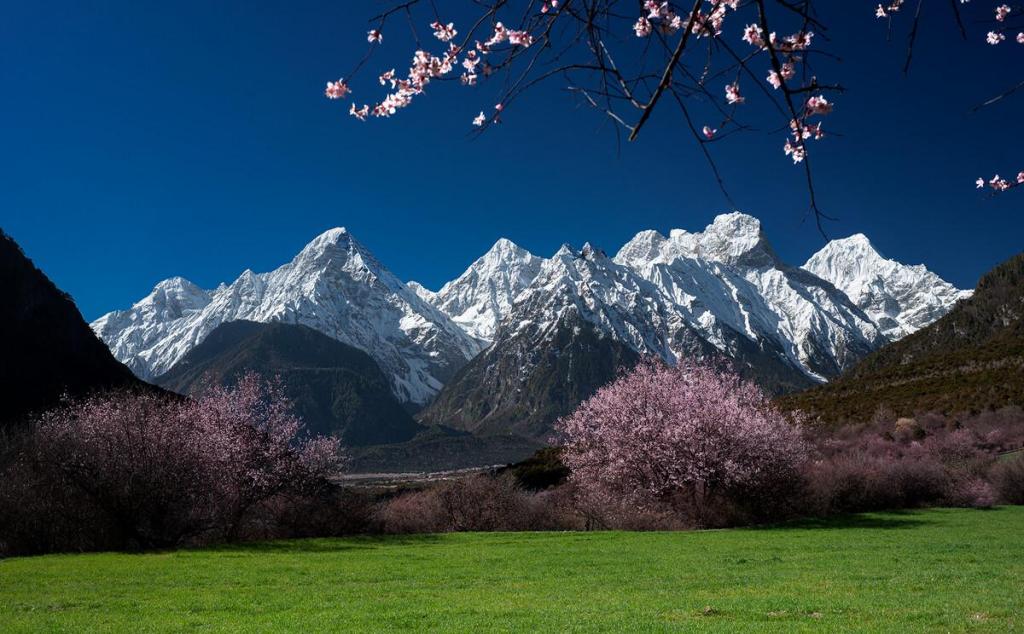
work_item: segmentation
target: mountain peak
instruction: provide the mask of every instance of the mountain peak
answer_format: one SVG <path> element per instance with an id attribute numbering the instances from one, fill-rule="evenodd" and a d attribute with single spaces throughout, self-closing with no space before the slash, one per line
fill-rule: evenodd
<path id="1" fill-rule="evenodd" d="M 190 310 L 200 309 L 210 302 L 210 295 L 198 286 L 185 278 L 176 276 L 158 282 L 149 294 L 134 305 L 136 309 L 159 312 L 167 318 L 175 318 Z"/>
<path id="2" fill-rule="evenodd" d="M 857 233 L 845 238 L 832 240 L 818 253 L 828 249 L 835 252 L 844 254 L 848 257 L 862 257 L 866 256 L 884 260 L 888 259 L 879 251 L 865 234 L 861 233 Z"/>
<path id="3" fill-rule="evenodd" d="M 864 234 L 858 233 L 846 238 L 831 241 L 809 258 L 802 268 L 831 283 L 846 294 L 877 324 L 884 335 L 891 340 L 899 339 L 933 322 L 950 310 L 958 300 L 970 295 L 970 291 L 961 291 L 921 265 L 907 265 L 884 257 Z"/>
<path id="4" fill-rule="evenodd" d="M 348 248 L 351 243 L 354 242 L 353 238 L 346 228 L 342 227 L 335 227 L 320 234 L 307 244 L 299 254 L 320 253 L 332 247 L 336 247 Z"/>
<path id="5" fill-rule="evenodd" d="M 654 230 L 646 230 L 638 233 L 620 249 L 614 258 L 614 262 L 626 265 L 642 265 L 653 260 L 658 257 L 664 244 L 667 240 L 664 235 Z M 683 230 L 673 230 L 674 233 Z"/>
<path id="6" fill-rule="evenodd" d="M 736 211 L 718 215 L 701 233 L 673 232 L 671 239 L 676 254 L 711 261 L 745 265 L 758 267 L 780 265 L 779 260 L 763 234 L 761 222 L 757 218 L 741 212 Z"/>
<path id="7" fill-rule="evenodd" d="M 409 285 L 421 298 L 434 306 L 450 317 L 467 333 L 478 340 L 491 341 L 501 320 L 509 310 L 516 296 L 536 278 L 544 261 L 506 238 L 501 238 L 482 256 L 477 259 L 457 278 L 445 284 L 438 292 L 434 293 L 419 286 Z"/>
<path id="8" fill-rule="evenodd" d="M 752 234 L 756 236 L 761 232 L 761 222 L 756 218 L 748 214 L 738 211 L 734 211 L 716 216 L 713 221 L 704 231 L 714 230 L 717 233 L 731 235 L 744 236 Z"/>
<path id="9" fill-rule="evenodd" d="M 553 257 L 556 258 L 563 258 L 569 256 L 575 257 L 576 253 L 574 249 L 567 243 L 563 243 Z"/>

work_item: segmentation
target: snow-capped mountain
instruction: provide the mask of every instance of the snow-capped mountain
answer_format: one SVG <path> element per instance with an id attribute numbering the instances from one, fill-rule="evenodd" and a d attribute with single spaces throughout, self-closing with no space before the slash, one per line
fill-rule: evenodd
<path id="1" fill-rule="evenodd" d="M 498 324 L 509 312 L 515 299 L 536 277 L 540 271 L 543 259 L 535 256 L 507 239 L 498 240 L 488 252 L 478 259 L 459 277 L 447 283 L 435 294 L 416 282 L 408 282 L 409 286 L 422 298 L 428 301 L 448 315 L 471 336 L 490 343 L 493 339 Z"/>
<path id="2" fill-rule="evenodd" d="M 179 277 L 164 281 L 129 310 L 110 313 L 93 322 L 92 328 L 137 375 L 147 379 L 163 374 L 221 323 L 241 319 L 260 322 L 300 323 L 369 353 L 390 378 L 396 396 L 407 402 L 424 405 L 481 347 L 480 343 L 461 329 L 451 319 L 400 281 L 342 227 L 323 233 L 307 245 L 292 261 L 269 273 L 257 274 L 247 270 L 233 283 L 208 292 Z"/>
<path id="3" fill-rule="evenodd" d="M 719 215 L 702 233 L 673 230 L 668 238 L 654 231 L 641 232 L 611 260 L 587 244 L 578 254 L 567 246 L 544 262 L 532 282 L 516 297 L 497 328 L 493 346 L 474 360 L 445 388 L 424 415 L 427 420 L 478 429 L 497 429 L 509 422 L 523 425 L 519 431 L 536 434 L 574 402 L 561 402 L 562 393 L 612 378 L 616 366 L 604 366 L 594 355 L 656 355 L 672 363 L 686 356 L 722 355 L 735 359 L 742 370 L 773 392 L 790 391 L 830 379 L 887 341 L 869 317 L 831 284 L 803 270 L 782 264 L 765 238 L 758 220 L 743 213 Z"/>
<path id="4" fill-rule="evenodd" d="M 163 281 L 130 309 L 105 315 L 91 325 L 119 359 L 145 379 L 163 374 L 221 323 L 240 319 L 303 324 L 370 354 L 389 377 L 399 400 L 420 405 L 433 401 L 422 417 L 427 421 L 506 432 L 512 424 L 522 433 L 539 438 L 553 421 L 641 355 L 657 355 L 670 363 L 687 356 L 721 355 L 734 359 L 741 370 L 773 392 L 793 391 L 834 377 L 873 350 L 937 319 L 969 292 L 956 289 L 921 266 L 907 266 L 881 257 L 863 236 L 833 241 L 799 269 L 783 263 L 767 242 L 758 219 L 736 212 L 719 216 L 702 231 L 640 232 L 612 258 L 587 244 L 578 252 L 565 245 L 549 259 L 538 257 L 503 238 L 459 276 L 434 293 L 416 282 L 402 283 L 343 229 L 332 229 L 313 240 L 289 263 L 264 275 L 246 271 L 233 283 L 206 291 L 179 277 Z"/>
<path id="5" fill-rule="evenodd" d="M 831 241 L 804 264 L 804 269 L 830 282 L 845 293 L 874 321 L 889 340 L 894 341 L 927 326 L 947 313 L 957 301 L 971 296 L 972 291 L 958 289 L 921 265 L 906 265 L 884 257 L 873 246 L 864 234 L 856 234 L 848 238 Z"/>

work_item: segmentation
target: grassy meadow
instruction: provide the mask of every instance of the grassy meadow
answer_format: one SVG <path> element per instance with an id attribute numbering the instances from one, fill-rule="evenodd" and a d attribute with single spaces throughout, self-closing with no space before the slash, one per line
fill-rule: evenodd
<path id="1" fill-rule="evenodd" d="M 0 560 L 0 632 L 322 631 L 520 631 L 524 632 L 795 631 L 1024 631 L 1024 507 L 1005 507 L 987 511 L 951 509 L 869 514 L 765 528 L 669 533 L 486 533 L 301 540 L 168 553 L 58 555 Z"/>

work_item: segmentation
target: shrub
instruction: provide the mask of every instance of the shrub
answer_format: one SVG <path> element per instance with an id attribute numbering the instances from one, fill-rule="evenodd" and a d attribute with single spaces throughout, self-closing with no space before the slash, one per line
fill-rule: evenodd
<path id="1" fill-rule="evenodd" d="M 572 506 L 572 494 L 563 487 L 535 493 L 525 492 L 508 476 L 475 475 L 438 484 L 423 490 L 405 493 L 383 503 L 377 516 L 382 529 L 389 533 L 430 533 L 468 531 L 558 530 L 583 528 L 585 522 Z"/>
<path id="2" fill-rule="evenodd" d="M 102 548 L 137 549 L 170 547 L 241 538 L 246 520 L 257 517 L 265 524 L 270 502 L 287 495 L 311 495 L 328 486 L 325 478 L 341 466 L 338 442 L 329 438 L 299 439 L 301 425 L 277 386 L 262 383 L 254 376 L 245 377 L 233 388 L 214 388 L 198 401 L 151 394 L 122 394 L 97 397 L 64 406 L 41 417 L 0 484 L 0 513 L 8 550 L 35 552 Z"/>
<path id="3" fill-rule="evenodd" d="M 990 477 L 1000 502 L 1008 504 L 1024 504 L 1024 451 L 1013 456 L 1007 457 L 996 462 L 991 471 Z"/>
<path id="4" fill-rule="evenodd" d="M 754 384 L 740 379 L 736 374 L 688 361 L 673 368 L 657 362 L 644 362 L 602 389 L 555 425 L 565 440 L 564 460 L 571 470 L 571 480 L 590 504 L 607 509 L 631 508 L 656 515 L 671 514 L 693 526 L 720 525 L 739 513 L 764 518 L 784 510 L 800 480 L 800 468 L 807 456 L 807 448 L 799 432 Z"/>

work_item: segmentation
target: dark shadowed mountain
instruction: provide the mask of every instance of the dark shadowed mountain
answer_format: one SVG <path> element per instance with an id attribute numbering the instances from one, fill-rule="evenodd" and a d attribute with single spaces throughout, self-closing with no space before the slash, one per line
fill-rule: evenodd
<path id="1" fill-rule="evenodd" d="M 982 277 L 972 297 L 961 301 L 946 315 L 934 323 L 871 354 L 850 371 L 831 383 L 782 399 L 783 405 L 804 410 L 829 422 L 867 419 L 882 405 L 901 416 L 923 411 L 954 413 L 977 411 L 1012 405 L 1024 405 L 1024 253 L 1003 263 Z"/>
<path id="2" fill-rule="evenodd" d="M 446 385 L 431 405 L 420 413 L 419 418 L 426 423 L 445 425 L 479 434 L 516 434 L 545 442 L 552 433 L 552 423 L 613 379 L 620 368 L 633 366 L 639 359 L 638 353 L 619 341 L 600 336 L 594 327 L 585 321 L 568 318 L 560 321 L 552 332 L 542 333 L 532 329 L 498 341 L 471 361 Z"/>
<path id="3" fill-rule="evenodd" d="M 27 415 L 54 406 L 64 394 L 75 397 L 110 388 L 134 388 L 147 385 L 136 378 L 127 367 L 118 362 L 85 322 L 71 298 L 55 286 L 27 257 L 13 239 L 0 230 L 0 291 L 5 299 L 0 304 L 0 330 L 4 339 L 0 353 L 0 383 L 3 387 L 3 396 L 0 400 L 0 428 L 23 421 Z"/>
<path id="4" fill-rule="evenodd" d="M 221 324 L 167 372 L 156 379 L 157 384 L 183 394 L 199 394 L 211 384 L 231 384 L 245 373 L 255 372 L 267 378 L 279 377 L 299 414 L 311 433 L 338 435 L 349 445 L 362 445 L 403 442 L 410 439 L 422 429 L 392 394 L 389 381 L 374 360 L 365 352 L 340 342 L 308 327 L 294 324 L 234 321 Z"/>

